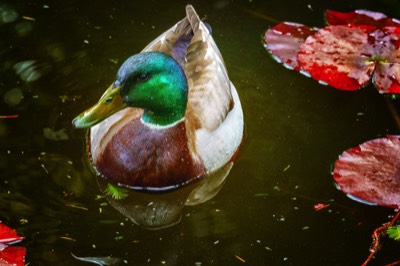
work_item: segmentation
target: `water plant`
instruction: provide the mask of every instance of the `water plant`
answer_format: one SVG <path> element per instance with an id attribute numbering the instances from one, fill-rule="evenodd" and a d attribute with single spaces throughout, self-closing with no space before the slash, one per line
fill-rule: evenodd
<path id="1" fill-rule="evenodd" d="M 109 183 L 108 182 L 106 190 L 105 191 L 106 194 L 116 200 L 121 200 L 127 197 L 128 196 L 129 190 L 125 188 L 120 187 L 120 186 Z"/>
<path id="2" fill-rule="evenodd" d="M 389 237 L 395 240 L 400 241 L 400 226 L 398 225 L 396 226 L 389 226 L 386 231 Z"/>
<path id="3" fill-rule="evenodd" d="M 366 10 L 357 10 L 346 13 L 328 10 L 325 14 L 327 26 L 320 29 L 293 22 L 282 22 L 266 31 L 264 40 L 266 48 L 278 62 L 282 63 L 288 68 L 296 70 L 325 84 L 341 90 L 357 90 L 367 85 L 371 80 L 380 93 L 400 93 L 400 53 L 399 49 L 400 43 L 400 22 L 395 19 L 389 18 L 384 14 Z"/>
<path id="4" fill-rule="evenodd" d="M 342 191 L 352 197 L 371 204 L 396 208 L 400 208 L 400 177 L 399 173 L 400 169 L 398 162 L 400 159 L 400 136 L 395 136 L 389 135 L 384 138 L 380 138 L 368 141 L 356 147 L 344 151 L 334 165 L 333 177 Z"/>
<path id="5" fill-rule="evenodd" d="M 17 246 L 11 246 L 9 245 L 20 241 L 24 239 L 24 237 L 19 236 L 16 231 L 12 229 L 0 221 L 0 265 L 7 265 L 24 266 L 25 262 L 26 248 Z"/>

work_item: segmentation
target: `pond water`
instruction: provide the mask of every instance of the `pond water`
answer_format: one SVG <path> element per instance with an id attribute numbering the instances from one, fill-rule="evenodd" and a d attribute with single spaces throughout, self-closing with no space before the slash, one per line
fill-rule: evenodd
<path id="1" fill-rule="evenodd" d="M 331 175 L 332 165 L 342 151 L 368 140 L 388 134 L 398 134 L 399 129 L 387 104 L 399 104 L 380 95 L 372 85 L 356 92 L 343 92 L 324 86 L 293 71 L 287 70 L 272 59 L 262 46 L 262 37 L 266 29 L 275 24 L 270 20 L 293 21 L 313 26 L 323 26 L 323 12 L 327 9 L 347 11 L 363 8 L 383 12 L 392 17 L 400 17 L 400 2 L 395 0 L 323 1 L 260 1 L 191 1 L 200 16 L 206 16 L 213 29 L 213 35 L 224 57 L 230 76 L 240 95 L 245 117 L 245 136 L 239 155 L 225 184 L 217 196 L 203 204 L 185 207 L 180 224 L 162 230 L 150 231 L 137 226 L 116 210 L 102 197 L 94 175 L 86 162 L 85 132 L 71 128 L 71 120 L 84 109 L 94 103 L 112 81 L 121 63 L 183 17 L 186 1 L 83 1 L 68 0 L 64 1 L 0 1 L 0 72 L 0 115 L 18 115 L 17 118 L 0 119 L 0 219 L 27 238 L 19 244 L 27 247 L 26 262 L 32 265 L 88 265 L 72 257 L 113 257 L 122 259 L 121 265 L 360 265 L 368 255 L 373 230 L 390 219 L 392 209 L 364 205 L 350 199 L 336 188 Z M 400 259 L 399 243 L 385 237 L 382 248 L 371 265 L 383 265 Z M 331 204 L 326 208 L 316 212 L 313 206 L 318 203 Z"/>

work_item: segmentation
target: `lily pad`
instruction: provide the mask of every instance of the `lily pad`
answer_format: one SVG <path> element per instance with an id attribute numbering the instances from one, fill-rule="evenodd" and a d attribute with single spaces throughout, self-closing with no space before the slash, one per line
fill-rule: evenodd
<path id="1" fill-rule="evenodd" d="M 357 10 L 349 12 L 340 12 L 331 10 L 327 10 L 325 14 L 326 22 L 329 25 L 346 25 L 350 24 L 357 25 L 367 25 L 374 26 L 378 28 L 381 28 L 389 26 L 400 27 L 400 21 L 395 19 L 389 18 L 383 13 L 366 10 Z"/>
<path id="2" fill-rule="evenodd" d="M 345 90 L 356 90 L 366 85 L 369 81 L 371 76 L 376 87 L 380 93 L 400 93 L 400 88 L 399 84 L 400 78 L 400 53 L 399 49 L 400 43 L 400 28 L 388 27 L 381 29 L 377 29 L 372 26 L 351 25 L 345 26 L 340 25 L 326 27 L 306 39 L 305 43 L 301 45 L 298 54 L 298 62 L 302 69 L 310 74 L 314 79 L 322 81 L 335 88 Z"/>
<path id="3" fill-rule="evenodd" d="M 386 27 L 381 30 L 377 30 L 370 34 L 375 38 L 375 45 L 373 46 L 375 54 L 374 55 L 376 58 L 376 65 L 373 76 L 373 82 L 377 89 L 382 93 L 400 93 L 400 28 L 390 27 Z"/>
<path id="4" fill-rule="evenodd" d="M 370 77 L 374 69 L 374 62 L 369 59 L 374 53 L 373 48 L 369 43 L 369 34 L 376 28 L 367 26 L 329 26 L 320 30 L 315 34 L 308 37 L 303 45 L 301 45 L 298 54 L 298 62 L 302 69 L 310 74 L 312 78 L 324 82 L 333 87 L 344 90 L 356 90 L 364 86 L 370 81 Z"/>
<path id="5" fill-rule="evenodd" d="M 396 208 L 400 208 L 400 136 L 387 136 L 387 138 L 381 138 L 368 141 L 354 148 L 348 150 L 344 152 L 335 163 L 334 168 L 333 177 L 342 191 L 347 194 L 363 201 L 374 203 L 378 205 Z"/>
<path id="6" fill-rule="evenodd" d="M 24 247 L 8 246 L 8 244 L 19 241 L 24 239 L 24 237 L 20 237 L 16 232 L 16 231 L 12 229 L 0 222 L 0 265 L 9 266 L 24 266 L 25 262 L 26 248 Z"/>
<path id="7" fill-rule="evenodd" d="M 5 266 L 24 266 L 25 264 L 26 247 L 11 246 L 7 246 L 2 249 L 0 249 L 0 265 Z"/>
<path id="8" fill-rule="evenodd" d="M 266 31 L 264 40 L 265 40 L 266 47 L 270 52 L 274 58 L 276 60 L 280 63 L 283 63 L 287 68 L 291 69 L 300 70 L 297 62 L 297 54 L 301 44 L 305 41 L 307 37 L 315 33 L 317 29 L 306 26 L 301 24 L 289 22 L 283 22 L 270 29 Z"/>
<path id="9" fill-rule="evenodd" d="M 24 237 L 20 237 L 16 232 L 16 231 L 7 226 L 0 221 L 0 243 L 7 243 L 19 241 L 24 239 Z"/>
<path id="10" fill-rule="evenodd" d="M 319 30 L 301 24 L 289 22 L 283 22 L 266 31 L 264 40 L 267 49 L 278 62 L 282 63 L 288 68 L 293 69 L 309 76 L 323 84 L 329 85 L 340 90 L 357 90 L 368 84 L 371 80 L 380 93 L 400 93 L 400 21 L 387 17 L 382 13 L 365 10 L 358 10 L 346 13 L 327 10 L 326 19 L 329 25 Z"/>

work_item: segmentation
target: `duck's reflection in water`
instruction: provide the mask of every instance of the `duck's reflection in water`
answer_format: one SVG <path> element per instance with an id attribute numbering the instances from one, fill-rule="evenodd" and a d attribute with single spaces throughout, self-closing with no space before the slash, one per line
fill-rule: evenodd
<path id="1" fill-rule="evenodd" d="M 184 187 L 167 192 L 156 193 L 152 192 L 146 192 L 131 190 L 126 190 L 128 195 L 118 200 L 107 192 L 107 187 L 109 183 L 103 178 L 99 176 L 97 178 L 100 188 L 105 195 L 110 204 L 116 209 L 131 220 L 136 224 L 148 229 L 160 229 L 172 226 L 180 222 L 182 215 L 182 211 L 185 205 L 193 206 L 207 201 L 215 197 L 222 187 L 234 163 L 230 162 L 229 164 L 215 172 L 203 178 L 200 182 L 195 182 Z"/>

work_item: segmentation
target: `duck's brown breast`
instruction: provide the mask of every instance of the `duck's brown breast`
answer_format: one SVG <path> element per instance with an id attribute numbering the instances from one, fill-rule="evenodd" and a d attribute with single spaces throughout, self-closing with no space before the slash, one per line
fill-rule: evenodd
<path id="1" fill-rule="evenodd" d="M 136 189 L 151 190 L 166 190 L 183 185 L 200 178 L 205 174 L 205 168 L 199 163 L 194 161 L 190 153 L 186 131 L 185 123 L 181 122 L 172 127 L 157 129 L 144 125 L 141 120 L 138 118 L 130 121 L 119 130 L 110 140 L 94 162 L 96 168 L 105 178 L 114 183 L 119 183 Z"/>

